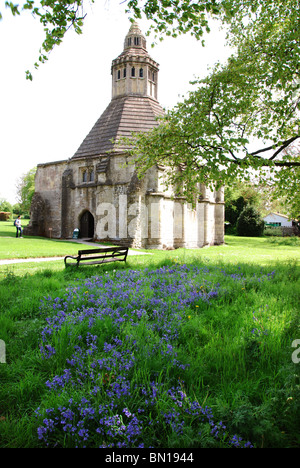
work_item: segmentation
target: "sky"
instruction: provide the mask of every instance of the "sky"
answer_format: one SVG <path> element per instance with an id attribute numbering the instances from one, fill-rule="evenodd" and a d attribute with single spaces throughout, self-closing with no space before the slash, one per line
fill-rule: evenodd
<path id="1" fill-rule="evenodd" d="M 13 204 L 17 202 L 17 183 L 22 176 L 40 163 L 70 159 L 110 102 L 112 85 L 111 70 L 111 63 L 123 50 L 124 39 L 130 27 L 129 17 L 124 13 L 125 5 L 119 0 L 97 0 L 88 8 L 82 35 L 69 30 L 62 44 L 52 51 L 48 61 L 35 70 L 33 65 L 37 61 L 43 38 L 43 26 L 27 10 L 15 18 L 4 6 L 4 0 L 0 0 L 0 10 L 4 18 L 0 23 L 0 198 L 5 199 Z M 154 36 L 147 37 L 147 48 L 152 58 L 160 64 L 158 83 L 158 99 L 163 108 L 173 108 L 193 87 L 189 82 L 196 77 L 205 77 L 207 70 L 219 61 L 224 62 L 231 52 L 226 46 L 225 33 L 215 24 L 212 28 L 212 32 L 205 37 L 206 47 L 190 35 L 180 36 L 176 39 L 168 37 L 153 47 Z M 142 18 L 138 23 L 144 34 L 151 24 Z M 25 79 L 25 70 L 30 70 L 33 74 L 33 82 Z"/>

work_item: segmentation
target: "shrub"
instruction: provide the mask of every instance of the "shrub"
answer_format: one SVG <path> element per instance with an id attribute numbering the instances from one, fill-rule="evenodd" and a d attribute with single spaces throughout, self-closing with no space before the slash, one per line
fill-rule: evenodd
<path id="1" fill-rule="evenodd" d="M 244 208 L 239 217 L 237 221 L 237 234 L 240 236 L 244 236 L 255 237 L 262 236 L 264 229 L 264 222 L 259 213 L 252 205 L 249 205 Z"/>
<path id="2" fill-rule="evenodd" d="M 5 221 L 9 220 L 11 213 L 9 212 L 2 212 L 4 211 L 0 212 L 0 221 Z"/>
<path id="3" fill-rule="evenodd" d="M 282 237 L 282 229 L 279 227 L 266 226 L 264 229 L 264 234 L 265 236 L 269 236 Z"/>

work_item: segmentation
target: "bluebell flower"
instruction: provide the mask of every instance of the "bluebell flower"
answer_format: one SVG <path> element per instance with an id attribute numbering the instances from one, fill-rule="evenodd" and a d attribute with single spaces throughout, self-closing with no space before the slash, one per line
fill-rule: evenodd
<path id="1" fill-rule="evenodd" d="M 188 367 L 177 356 L 177 342 L 181 325 L 185 322 L 187 306 L 192 309 L 204 303 L 208 304 L 217 299 L 221 290 L 220 283 L 215 284 L 204 276 L 210 274 L 210 269 L 184 265 L 172 265 L 144 271 L 130 270 L 115 271 L 113 279 L 108 273 L 90 278 L 67 288 L 62 297 L 44 298 L 41 308 L 50 313 L 42 334 L 42 352 L 44 359 L 55 359 L 59 351 L 56 338 L 61 331 L 68 330 L 68 344 L 64 371 L 45 382 L 49 392 L 59 393 L 67 403 L 57 408 L 48 408 L 48 418 L 43 418 L 43 410 L 39 409 L 36 414 L 40 421 L 38 436 L 47 445 L 54 433 L 59 437 L 60 431 L 72 441 L 74 446 L 81 446 L 96 437 L 100 447 L 145 447 L 144 437 L 149 426 L 159 433 L 162 429 L 182 435 L 192 418 L 193 425 L 210 424 L 212 435 L 219 439 L 226 429 L 222 422 L 214 422 L 212 410 L 190 399 L 182 383 L 177 387 L 167 380 L 158 382 L 153 373 L 153 379 L 145 385 L 138 381 L 132 383 L 132 374 L 136 376 L 141 356 L 151 362 L 159 359 L 164 369 L 173 369 L 177 375 Z M 226 274 L 229 281 L 240 282 L 245 280 L 241 272 Z M 139 326 L 146 331 L 144 338 L 138 338 Z M 159 406 L 163 398 L 167 408 L 163 413 Z M 242 441 L 232 438 L 230 444 L 234 446 Z M 72 391 L 72 398 L 67 397 Z"/>

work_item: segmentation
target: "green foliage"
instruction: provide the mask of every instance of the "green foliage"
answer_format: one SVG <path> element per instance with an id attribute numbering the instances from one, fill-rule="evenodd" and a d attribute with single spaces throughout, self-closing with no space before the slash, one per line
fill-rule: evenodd
<path id="1" fill-rule="evenodd" d="M 132 155 L 136 159 L 140 177 L 155 163 L 163 164 L 168 170 L 169 184 L 181 188 L 191 202 L 200 182 L 214 187 L 234 183 L 237 179 L 250 180 L 254 169 L 261 183 L 265 183 L 270 174 L 277 173 L 278 191 L 285 194 L 289 203 L 295 198 L 296 188 L 299 184 L 299 156 L 289 153 L 290 146 L 299 139 L 299 63 L 300 57 L 298 28 L 300 17 L 299 0 L 288 0 L 284 2 L 264 1 L 247 2 L 242 0 L 234 0 L 220 3 L 220 17 L 228 27 L 229 42 L 236 50 L 225 65 L 217 64 L 204 79 L 194 81 L 195 89 L 172 110 L 167 113 L 160 126 L 145 135 L 136 135 L 132 142 Z M 286 187 L 291 181 L 292 190 L 284 191 L 282 182 L 284 178 Z M 254 151 L 249 148 L 254 139 L 260 147 Z"/>
<path id="2" fill-rule="evenodd" d="M 264 222 L 261 217 L 258 211 L 252 205 L 247 205 L 243 210 L 237 220 L 237 234 L 240 236 L 253 237 L 257 237 L 262 236 L 264 228 Z"/>
<path id="3" fill-rule="evenodd" d="M 291 167 L 287 168 L 283 168 L 275 173 L 275 179 L 276 183 L 275 187 L 274 196 L 277 198 L 284 194 L 285 205 L 288 212 L 291 218 L 298 219 L 300 218 L 300 193 L 299 189 L 300 171 L 300 167 Z M 288 161 L 299 160 L 300 154 L 300 146 L 294 145 L 291 149 L 287 154 Z"/>
<path id="4" fill-rule="evenodd" d="M 220 295 L 210 303 L 194 303 L 186 307 L 186 313 L 180 324 L 176 322 L 178 333 L 172 344 L 178 360 L 190 365 L 181 370 L 176 382 L 185 396 L 177 410 L 181 418 L 167 423 L 160 415 L 172 409 L 168 390 L 175 376 L 170 370 L 161 372 L 160 361 L 167 367 L 172 359 L 167 355 L 163 361 L 152 343 L 159 343 L 159 330 L 149 329 L 151 306 L 147 308 L 148 318 L 138 323 L 129 322 L 133 314 L 120 323 L 119 334 L 111 316 L 107 316 L 105 321 L 79 321 L 71 326 L 71 320 L 80 304 L 84 312 L 89 313 L 96 307 L 101 308 L 102 301 L 96 297 L 97 291 L 91 288 L 91 278 L 106 279 L 111 296 L 109 306 L 113 311 L 113 292 L 117 291 L 121 299 L 123 292 L 118 286 L 116 272 L 111 267 L 108 273 L 97 267 L 65 272 L 63 268 L 56 270 L 50 263 L 46 269 L 34 274 L 30 269 L 23 276 L 8 272 L 7 277 L 0 282 L 0 338 L 7 342 L 7 365 L 0 365 L 0 408 L 1 448 L 41 447 L 36 429 L 44 419 L 63 415 L 62 411 L 69 408 L 76 414 L 87 410 L 81 403 L 94 388 L 88 378 L 83 382 L 83 376 L 95 373 L 92 354 L 86 353 L 86 366 L 79 369 L 81 373 L 80 386 L 69 386 L 67 390 L 50 391 L 45 383 L 54 379 L 72 353 L 71 346 L 81 343 L 89 331 L 101 340 L 97 343 L 99 359 L 106 357 L 101 353 L 104 343 L 111 344 L 116 337 L 122 341 L 134 332 L 136 344 L 127 341 L 125 357 L 133 355 L 135 346 L 139 346 L 147 358 L 147 351 L 153 350 L 153 358 L 142 360 L 143 354 L 135 353 L 138 366 L 131 369 L 130 399 L 125 396 L 126 387 L 117 386 L 115 370 L 105 371 L 98 383 L 101 393 L 93 398 L 98 411 L 108 402 L 106 394 L 118 388 L 124 391 L 114 403 L 125 404 L 132 413 L 144 416 L 148 427 L 143 440 L 146 444 L 156 432 L 156 443 L 166 447 L 200 447 L 223 446 L 224 441 L 213 439 L 210 424 L 202 425 L 200 435 L 194 431 L 199 419 L 191 416 L 179 434 L 170 429 L 182 421 L 189 396 L 204 407 L 213 408 L 214 421 L 223 421 L 229 434 L 240 434 L 259 448 L 299 447 L 299 365 L 291 362 L 292 342 L 299 333 L 298 303 L 299 299 L 299 267 L 294 263 L 286 263 L 284 259 L 274 267 L 262 267 L 261 262 L 269 244 L 265 239 L 253 240 L 252 257 L 256 257 L 255 264 L 233 262 L 228 255 L 229 246 L 224 249 L 224 262 L 220 263 L 213 250 L 200 250 L 184 256 L 182 251 L 154 252 L 152 256 L 138 257 L 122 269 L 141 271 L 146 266 L 159 271 L 167 266 L 170 271 L 184 265 L 204 272 L 199 289 L 209 291 L 212 285 L 220 284 Z M 57 354 L 50 359 L 42 359 L 40 350 L 42 331 L 52 320 L 57 332 L 49 336 L 57 348 Z M 67 447 L 70 442 L 69 434 L 62 430 L 54 432 L 49 443 Z M 74 297 L 74 304 L 70 304 L 70 322 L 65 329 L 54 318 L 64 316 L 65 301 Z M 250 244 L 250 240 L 234 238 L 228 244 L 234 243 L 236 253 Z M 135 300 L 149 297 L 149 290 L 139 281 Z M 174 293 L 166 301 L 168 312 L 172 316 Z M 149 396 L 147 406 L 138 388 L 141 384 Z M 130 302 L 118 303 L 128 313 Z M 118 347 L 118 363 L 123 359 L 122 348 Z M 153 390 L 163 388 L 156 400 Z M 109 415 L 112 419 L 118 414 L 112 410 Z M 88 442 L 79 442 L 89 444 L 94 433 L 90 432 Z M 194 273 L 190 279 L 195 286 L 196 277 Z M 262 243 L 261 253 L 257 255 L 257 247 Z M 47 306 L 41 311 L 41 298 Z M 172 286 L 171 279 L 166 276 L 167 285 Z M 117 442 L 121 433 L 117 433 L 113 442 Z M 144 409 L 144 413 L 135 412 L 136 408 Z M 149 425 L 149 420 L 156 420 L 155 425 Z M 272 253 L 278 247 L 272 244 Z M 88 412 L 85 424 L 90 420 Z M 127 421 L 123 413 L 123 423 Z M 150 405 L 151 412 L 146 413 Z"/>
<path id="5" fill-rule="evenodd" d="M 22 213 L 22 211 L 19 203 L 17 203 L 13 205 L 13 213 L 17 215 L 23 214 Z"/>
<path id="6" fill-rule="evenodd" d="M 0 211 L 7 212 L 13 213 L 11 212 L 13 212 L 13 208 L 11 204 L 6 200 L 4 199 L 0 199 Z"/>
<path id="7" fill-rule="evenodd" d="M 73 28 L 77 34 L 81 34 L 82 30 L 83 22 L 85 15 L 83 7 L 84 0 L 42 0 L 38 3 L 33 0 L 26 0 L 22 6 L 22 10 L 27 10 L 31 11 L 32 15 L 38 18 L 40 22 L 44 27 L 45 37 L 40 50 L 40 54 L 38 60 L 34 65 L 36 69 L 48 59 L 48 55 L 54 47 L 61 43 L 67 31 L 71 28 Z M 14 16 L 20 15 L 20 6 L 11 2 L 5 2 L 5 4 L 11 11 Z M 32 81 L 32 74 L 28 69 L 26 72 L 26 78 Z M 2 18 L 1 11 L 0 13 L 0 21 Z"/>
<path id="8" fill-rule="evenodd" d="M 300 247 L 300 238 L 295 236 L 287 237 L 282 237 L 282 233 L 281 236 L 276 236 L 276 235 L 270 239 L 270 243 L 277 246 L 295 246 Z"/>
<path id="9" fill-rule="evenodd" d="M 35 180 L 36 168 L 33 168 L 21 177 L 18 183 L 17 190 L 20 206 L 22 213 L 29 214 L 32 198 L 34 194 L 35 188 Z"/>
<path id="10" fill-rule="evenodd" d="M 228 30 L 228 43 L 236 50 L 225 65 L 217 64 L 204 79 L 195 81 L 196 88 L 186 99 L 167 114 L 160 127 L 144 135 L 139 135 L 131 139 L 132 155 L 136 159 L 140 177 L 155 163 L 164 164 L 169 171 L 168 184 L 178 187 L 192 203 L 199 183 L 217 187 L 241 179 L 250 179 L 255 169 L 263 183 L 270 172 L 275 179 L 279 196 L 284 194 L 292 216 L 297 217 L 299 213 L 299 197 L 300 165 L 299 152 L 290 151 L 291 145 L 299 139 L 299 92 L 300 88 L 299 71 L 300 52 L 299 39 L 300 6 L 298 0 L 286 0 L 282 2 L 271 0 L 230 0 L 191 2 L 184 0 L 171 1 L 167 0 L 128 0 L 126 4 L 127 13 L 137 19 L 144 15 L 153 22 L 152 28 L 158 36 L 190 33 L 200 40 L 205 31 L 209 31 L 210 18 L 218 18 Z M 32 0 L 27 0 L 23 8 L 31 11 L 43 24 L 46 36 L 36 68 L 47 59 L 47 54 L 62 41 L 67 30 L 72 27 L 80 34 L 85 14 L 83 0 L 60 1 L 56 0 L 41 1 L 41 8 Z M 14 15 L 19 14 L 19 7 L 11 2 L 5 2 Z M 261 147 L 253 152 L 249 147 L 253 139 L 258 141 Z M 32 80 L 32 75 L 28 70 L 27 77 Z"/>
<path id="11" fill-rule="evenodd" d="M 278 237 L 282 237 L 282 229 L 279 227 L 265 226 L 263 235 L 264 234 L 266 236 Z"/>
<path id="12" fill-rule="evenodd" d="M 126 12 L 135 19 L 145 16 L 153 22 L 152 27 L 159 37 L 189 33 L 201 40 L 205 31 L 209 31 L 209 20 L 216 17 L 228 30 L 228 43 L 236 50 L 225 65 L 217 64 L 204 79 L 193 82 L 198 87 L 185 100 L 168 113 L 161 126 L 146 135 L 138 136 L 132 140 L 132 154 L 137 160 L 141 177 L 149 167 L 158 162 L 169 168 L 169 184 L 179 187 L 191 202 L 200 182 L 216 187 L 239 179 L 250 178 L 254 169 L 258 171 L 261 181 L 265 181 L 267 169 L 273 172 L 277 168 L 281 169 L 276 176 L 278 191 L 285 194 L 287 202 L 292 206 L 293 213 L 298 210 L 299 202 L 296 189 L 299 185 L 299 155 L 291 154 L 288 150 L 291 144 L 299 139 L 299 92 L 300 88 L 299 71 L 299 31 L 300 13 L 299 0 L 286 0 L 282 2 L 271 0 L 221 0 L 217 2 L 213 0 L 190 2 L 186 0 L 171 1 L 167 0 L 127 0 Z M 72 27 L 80 34 L 85 15 L 84 0 L 57 1 L 53 0 L 41 1 L 41 8 L 32 0 L 27 0 L 23 8 L 31 11 L 43 24 L 46 35 L 36 67 L 47 59 L 49 52 L 62 41 L 67 30 Z M 19 7 L 11 2 L 5 2 L 14 15 L 19 14 Z M 257 139 L 261 147 L 254 151 L 250 150 L 250 142 Z M 27 77 L 32 80 L 32 75 L 28 70 Z"/>
<path id="13" fill-rule="evenodd" d="M 249 185 L 242 183 L 238 183 L 233 186 L 228 187 L 226 185 L 224 195 L 225 203 L 225 220 L 230 223 L 230 228 L 235 227 L 238 218 L 244 208 L 249 204 L 251 204 L 257 207 L 259 205 L 261 197 L 259 191 L 257 187 L 253 185 Z"/>
<path id="14" fill-rule="evenodd" d="M 199 2 L 192 2 L 185 0 L 171 2 L 168 0 L 146 0 L 141 6 L 139 0 L 129 0 L 127 3 L 127 13 L 133 13 L 134 18 L 141 18 L 144 13 L 146 18 L 154 23 L 149 30 L 153 30 L 160 37 L 164 34 L 168 36 L 176 37 L 181 34 L 190 33 L 200 40 L 204 33 L 210 31 L 209 24 L 209 16 L 220 16 L 226 2 L 220 2 L 218 6 L 215 1 L 206 0 Z"/>
<path id="15" fill-rule="evenodd" d="M 225 195 L 225 219 L 228 224 L 225 225 L 225 232 L 228 233 L 234 234 L 236 230 L 235 228 L 236 226 L 237 220 L 242 211 L 246 205 L 247 204 L 242 196 L 240 196 L 237 198 L 232 200 L 228 200 Z"/>

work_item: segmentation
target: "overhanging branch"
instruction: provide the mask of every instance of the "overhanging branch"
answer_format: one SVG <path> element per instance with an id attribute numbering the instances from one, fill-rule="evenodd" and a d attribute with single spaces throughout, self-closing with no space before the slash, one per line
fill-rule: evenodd
<path id="1" fill-rule="evenodd" d="M 268 160 L 271 161 L 275 159 L 278 155 L 279 154 L 292 143 L 298 139 L 300 138 L 300 135 L 297 135 L 285 141 L 274 153 Z M 254 152 L 250 153 L 251 156 L 256 156 L 260 157 L 259 154 L 265 152 L 269 151 L 273 149 L 274 149 L 274 145 L 273 145 L 266 148 L 261 149 Z"/>
<path id="2" fill-rule="evenodd" d="M 300 162 L 292 161 L 288 162 L 289 161 L 285 162 L 275 162 L 274 165 L 278 167 L 300 167 Z"/>

